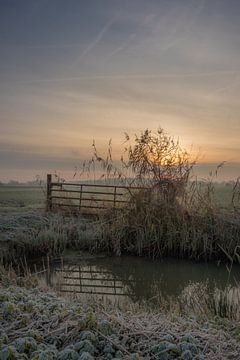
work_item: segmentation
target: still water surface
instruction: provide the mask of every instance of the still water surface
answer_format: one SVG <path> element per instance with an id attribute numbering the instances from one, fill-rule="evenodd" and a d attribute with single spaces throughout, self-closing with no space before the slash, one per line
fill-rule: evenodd
<path id="1" fill-rule="evenodd" d="M 76 296 L 82 296 L 82 294 L 89 294 L 96 297 L 118 298 L 119 299 L 124 297 L 130 301 L 136 303 L 146 302 L 149 303 L 155 303 L 157 298 L 176 298 L 193 285 L 200 284 L 207 287 L 209 291 L 216 289 L 223 290 L 227 288 L 235 289 L 239 289 L 238 285 L 240 281 L 240 266 L 234 265 L 230 271 L 225 265 L 219 265 L 212 263 L 199 263 L 183 260 L 169 259 L 157 260 L 153 261 L 146 259 L 132 256 L 112 257 L 92 257 L 85 254 L 77 256 L 73 255 L 51 260 L 44 259 L 34 267 L 37 271 L 41 270 L 41 279 L 60 292 L 72 294 Z"/>

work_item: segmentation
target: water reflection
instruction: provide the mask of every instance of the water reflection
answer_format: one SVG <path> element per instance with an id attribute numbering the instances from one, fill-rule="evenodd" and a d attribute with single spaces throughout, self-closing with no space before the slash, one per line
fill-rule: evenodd
<path id="1" fill-rule="evenodd" d="M 116 296 L 129 295 L 126 293 L 124 293 L 124 286 L 122 282 L 115 275 L 108 271 L 104 271 L 100 270 L 97 266 L 87 265 L 79 265 L 74 267 L 64 266 L 60 269 L 59 268 L 55 269 L 56 273 L 60 274 L 60 278 L 59 289 L 60 292 L 75 293 L 75 294 L 79 293 L 99 295 L 112 295 Z"/>
<path id="2" fill-rule="evenodd" d="M 111 257 L 104 258 L 86 259 L 80 257 L 64 258 L 60 260 L 55 260 L 47 266 L 45 266 L 47 270 L 45 274 L 47 284 L 54 287 L 61 292 L 78 295 L 85 294 L 106 297 L 110 299 L 125 297 L 134 303 L 139 302 L 156 303 L 156 299 L 163 298 L 177 298 L 183 294 L 190 293 L 189 289 L 194 289 L 193 294 L 201 287 L 213 292 L 217 289 L 219 291 L 226 289 L 231 289 L 230 294 L 234 291 L 234 302 L 240 304 L 239 288 L 236 284 L 240 278 L 240 266 L 234 266 L 230 273 L 224 265 L 218 266 L 213 264 L 199 263 L 188 261 L 165 259 L 161 261 L 152 261 L 136 257 L 123 256 L 119 258 Z M 238 300 L 236 297 L 236 292 L 238 295 Z"/>

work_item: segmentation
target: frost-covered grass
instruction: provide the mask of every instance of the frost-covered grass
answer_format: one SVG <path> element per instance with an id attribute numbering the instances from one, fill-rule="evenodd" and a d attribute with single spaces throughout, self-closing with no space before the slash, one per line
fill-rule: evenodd
<path id="1" fill-rule="evenodd" d="M 98 237 L 100 228 L 94 223 L 88 221 L 82 217 L 64 216 L 60 214 L 46 213 L 39 211 L 28 211 L 28 212 L 0 215 L 0 247 L 1 251 L 0 258 L 5 262 L 17 260 L 18 264 L 21 258 L 26 257 L 44 255 L 49 254 L 54 255 L 62 253 L 67 247 L 73 249 L 86 249 L 90 250 L 92 245 Z"/>
<path id="2" fill-rule="evenodd" d="M 125 253 L 153 258 L 160 258 L 166 256 L 199 260 L 230 260 L 235 263 L 240 261 L 238 250 L 240 242 L 240 213 L 228 214 L 220 214 L 210 211 L 203 215 L 195 214 L 189 214 L 180 209 L 165 205 L 153 207 L 149 203 L 139 208 L 131 207 L 120 213 L 111 212 L 96 219 L 87 219 L 80 215 L 76 216 L 57 213 L 47 213 L 40 211 L 33 211 L 11 214 L 0 214 L 0 257 L 4 262 L 17 261 L 22 257 L 61 254 L 67 248 L 74 250 L 83 250 L 108 253 L 118 255 Z"/>
<path id="3" fill-rule="evenodd" d="M 16 186 L 10 185 L 2 185 L 0 188 L 0 213 L 12 213 L 35 209 L 44 208 L 45 206 L 45 197 L 44 188 L 37 186 L 27 186 L 14 185 Z"/>
<path id="4" fill-rule="evenodd" d="M 25 287 L 19 287 L 6 277 L 2 277 L 2 285 L 0 289 L 0 360 L 17 359 L 24 359 L 43 360 L 47 359 L 64 360 L 119 359 L 146 360 L 157 359 L 161 360 L 180 359 L 217 359 L 239 359 L 240 349 L 240 340 L 239 324 L 221 320 L 203 321 L 193 317 L 188 318 L 164 313 L 150 313 L 134 311 L 125 311 L 104 309 L 98 305 L 89 308 L 83 303 L 58 297 L 54 294 L 37 288 L 26 288 L 26 286 L 33 286 L 33 282 L 24 282 Z"/>
<path id="5" fill-rule="evenodd" d="M 223 192 L 228 200 L 225 207 L 221 201 L 216 199 L 221 192 L 214 183 L 189 183 L 184 191 L 184 195 L 174 196 L 173 200 L 159 196 L 162 191 L 152 192 L 152 188 L 133 194 L 129 204 L 120 211 L 111 211 L 99 214 L 98 220 L 87 221 L 79 214 L 69 213 L 45 213 L 42 209 L 9 213 L 0 211 L 0 240 L 1 258 L 5 261 L 11 261 L 16 258 L 47 254 L 58 254 L 64 251 L 66 247 L 79 250 L 100 251 L 118 255 L 126 253 L 153 258 L 159 258 L 169 256 L 173 257 L 207 261 L 216 260 L 236 262 L 240 261 L 238 251 L 240 244 L 240 184 L 238 180 L 235 185 L 227 185 Z M 4 191 L 0 189 L 0 204 L 5 195 Z M 3 186 L 6 191 L 6 200 L 8 196 L 7 187 Z M 229 198 L 232 193 L 232 204 Z"/>

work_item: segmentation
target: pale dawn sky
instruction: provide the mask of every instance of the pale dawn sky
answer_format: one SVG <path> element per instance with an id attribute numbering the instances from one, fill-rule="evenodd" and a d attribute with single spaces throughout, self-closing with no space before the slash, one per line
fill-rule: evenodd
<path id="1" fill-rule="evenodd" d="M 236 0 L 40 0 L 0 0 L 0 156 L 1 180 L 18 179 L 22 180 L 33 179 L 36 174 L 54 170 L 70 174 L 81 159 L 90 158 L 93 137 L 100 148 L 107 145 L 109 138 L 113 138 L 113 146 L 118 149 L 123 140 L 124 131 L 130 134 L 138 133 L 146 128 L 155 130 L 160 126 L 177 138 L 187 148 L 193 147 L 195 152 L 201 151 L 200 161 L 206 169 L 222 161 L 229 163 L 225 178 L 240 176 L 240 2 Z"/>

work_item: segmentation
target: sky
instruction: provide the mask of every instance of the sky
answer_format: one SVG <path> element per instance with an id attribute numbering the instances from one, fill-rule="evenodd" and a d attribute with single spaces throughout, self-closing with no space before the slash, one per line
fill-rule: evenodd
<path id="1" fill-rule="evenodd" d="M 240 175 L 240 6 L 239 0 L 23 0 L 0 0 L 0 180 L 6 181 L 10 179 L 31 180 L 38 174 L 57 171 L 69 177 L 80 162 L 91 157 L 93 138 L 100 150 L 106 147 L 111 137 L 116 154 L 120 151 L 125 132 L 135 135 L 147 128 L 154 130 L 161 126 L 185 147 L 199 155 L 199 174 L 207 173 L 219 163 L 226 160 L 226 166 L 221 178 L 232 178 Z"/>

